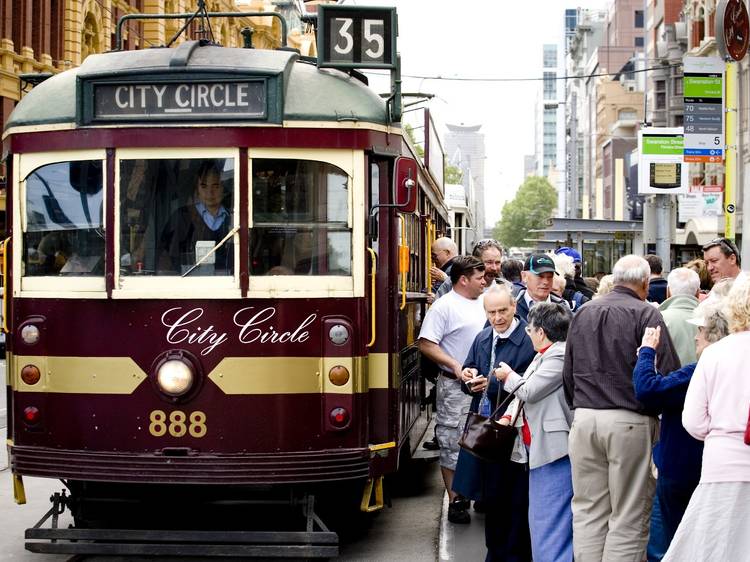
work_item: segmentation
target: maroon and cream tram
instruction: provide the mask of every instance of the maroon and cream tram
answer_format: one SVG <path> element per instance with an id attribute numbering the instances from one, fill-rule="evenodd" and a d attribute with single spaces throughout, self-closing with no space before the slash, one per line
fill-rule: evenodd
<path id="1" fill-rule="evenodd" d="M 34 88 L 17 106 L 5 128 L 4 147 L 9 176 L 4 309 L 7 335 L 8 440 L 16 501 L 24 502 L 23 476 L 62 479 L 67 492 L 55 500 L 72 511 L 77 529 L 27 530 L 27 538 L 62 539 L 51 543 L 26 543 L 38 552 L 88 552 L 114 541 L 109 553 L 149 552 L 141 546 L 164 536 L 112 533 L 96 528 L 100 519 L 131 508 L 152 529 L 163 528 L 149 518 L 165 499 L 203 510 L 212 498 L 257 500 L 280 491 L 301 500 L 312 518 L 311 496 L 344 502 L 353 496 L 364 511 L 382 507 L 382 477 L 397 470 L 399 457 L 414 451 L 427 425 L 415 338 L 424 312 L 430 238 L 444 228 L 446 213 L 433 179 L 414 159 L 393 111 L 393 99 L 384 102 L 356 74 L 322 68 L 288 50 L 231 49 L 189 40 L 176 47 L 92 55 L 78 68 L 55 75 Z M 334 553 L 330 540 L 319 550 L 307 548 L 317 539 L 295 537 L 307 555 Z M 175 537 L 196 543 L 220 540 L 194 533 Z M 222 538 L 222 549 L 245 539 Z M 160 552 L 185 552 L 162 544 Z"/>

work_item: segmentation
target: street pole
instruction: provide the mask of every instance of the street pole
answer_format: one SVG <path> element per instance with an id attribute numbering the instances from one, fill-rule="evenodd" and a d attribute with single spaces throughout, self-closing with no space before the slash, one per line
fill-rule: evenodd
<path id="1" fill-rule="evenodd" d="M 671 246 L 672 216 L 671 212 L 672 200 L 672 195 L 655 195 L 656 239 L 656 254 L 662 261 L 664 274 L 668 273 L 671 269 Z M 672 76 L 672 68 L 670 67 L 666 74 L 665 87 L 665 124 L 669 128 L 671 86 Z M 683 169 L 682 173 L 686 173 Z"/>
<path id="2" fill-rule="evenodd" d="M 574 90 L 571 94 L 571 100 L 570 111 L 571 115 L 570 122 L 569 162 L 568 171 L 570 181 L 569 185 L 571 190 L 570 197 L 567 198 L 568 208 L 568 212 L 567 216 L 571 218 L 578 218 L 577 212 L 579 206 L 578 197 L 578 180 L 577 157 L 578 150 L 577 143 L 577 92 Z"/>
<path id="3" fill-rule="evenodd" d="M 735 213 L 736 207 L 735 197 L 736 183 L 737 146 L 738 142 L 737 135 L 737 98 L 736 94 L 737 78 L 737 63 L 732 60 L 726 62 L 725 74 L 726 78 L 726 93 L 725 97 L 726 103 L 726 149 L 725 172 L 724 205 L 724 215 L 725 219 L 724 230 L 724 236 L 733 241 L 735 240 L 736 217 Z"/>

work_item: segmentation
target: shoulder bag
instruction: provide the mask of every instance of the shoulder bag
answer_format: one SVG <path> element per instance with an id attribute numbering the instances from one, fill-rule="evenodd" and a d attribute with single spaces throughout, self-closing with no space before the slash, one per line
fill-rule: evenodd
<path id="1" fill-rule="evenodd" d="M 499 424 L 495 417 L 501 409 L 509 404 L 518 390 L 525 382 L 524 380 L 503 400 L 488 417 L 475 413 L 469 413 L 463 433 L 459 441 L 459 446 L 471 454 L 485 461 L 494 462 L 510 459 L 515 440 L 518 435 L 518 430 L 515 426 L 516 421 L 523 408 L 523 401 L 520 405 L 513 420 L 508 426 Z"/>

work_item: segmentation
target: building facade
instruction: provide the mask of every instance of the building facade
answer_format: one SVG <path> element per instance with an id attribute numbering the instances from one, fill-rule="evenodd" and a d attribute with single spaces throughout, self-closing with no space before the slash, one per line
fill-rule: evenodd
<path id="1" fill-rule="evenodd" d="M 462 172 L 462 184 L 465 188 L 467 193 L 472 193 L 474 198 L 474 216 L 476 227 L 480 233 L 485 227 L 484 196 L 484 184 L 486 155 L 484 135 L 481 131 L 481 125 L 463 125 L 447 124 L 447 133 L 445 137 L 446 155 L 449 164 L 458 167 Z"/>

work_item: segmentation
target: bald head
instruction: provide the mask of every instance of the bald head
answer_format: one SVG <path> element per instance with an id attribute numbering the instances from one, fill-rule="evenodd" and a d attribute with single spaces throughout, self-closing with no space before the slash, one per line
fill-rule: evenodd
<path id="1" fill-rule="evenodd" d="M 432 259 L 437 267 L 441 267 L 452 258 L 456 256 L 458 252 L 456 244 L 448 237 L 440 237 L 433 242 L 432 247 Z"/>

